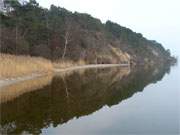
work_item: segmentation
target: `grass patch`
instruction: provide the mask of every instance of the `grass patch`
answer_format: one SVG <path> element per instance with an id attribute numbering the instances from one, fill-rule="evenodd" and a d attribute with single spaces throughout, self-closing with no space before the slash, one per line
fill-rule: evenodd
<path id="1" fill-rule="evenodd" d="M 1 52 L 0 57 L 0 79 L 13 78 L 26 76 L 34 74 L 38 74 L 49 73 L 53 72 L 54 68 L 64 69 L 67 68 L 75 66 L 85 65 L 87 63 L 83 60 L 76 61 L 66 60 L 59 60 L 55 62 L 52 63 L 51 61 L 40 57 L 22 56 L 11 55 L 7 54 L 2 54 Z"/>
<path id="2" fill-rule="evenodd" d="M 45 73 L 53 71 L 53 66 L 51 62 L 50 61 L 43 58 L 38 57 L 22 56 L 18 56 L 6 54 L 0 54 L 0 79 L 5 78 L 11 78 L 24 76 L 33 74 L 34 73 Z"/>

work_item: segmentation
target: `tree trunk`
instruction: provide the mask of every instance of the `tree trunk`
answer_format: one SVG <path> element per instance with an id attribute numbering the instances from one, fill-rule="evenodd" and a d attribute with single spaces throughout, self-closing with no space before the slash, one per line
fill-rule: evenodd
<path id="1" fill-rule="evenodd" d="M 65 42 L 64 49 L 62 57 L 63 60 L 66 54 L 66 51 L 68 42 L 66 38 Z"/>
<path id="2" fill-rule="evenodd" d="M 67 47 L 69 35 L 69 33 L 66 33 L 64 39 L 65 37 L 65 42 L 64 49 L 62 57 L 63 60 L 66 54 Z"/>

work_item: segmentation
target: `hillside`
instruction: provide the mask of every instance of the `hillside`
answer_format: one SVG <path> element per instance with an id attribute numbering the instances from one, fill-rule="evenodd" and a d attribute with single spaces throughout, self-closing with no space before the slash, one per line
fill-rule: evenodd
<path id="1" fill-rule="evenodd" d="M 62 60 L 70 60 L 77 61 L 81 59 L 91 64 L 118 63 L 145 64 L 153 64 L 161 62 L 165 62 L 173 59 L 170 54 L 169 50 L 165 50 L 161 44 L 157 42 L 146 39 L 142 34 L 134 32 L 128 28 L 120 26 L 119 24 L 108 21 L 106 23 L 102 23 L 99 19 L 94 18 L 90 15 L 76 12 L 73 13 L 63 8 L 51 5 L 50 9 L 46 9 L 39 6 L 39 5 L 35 0 L 31 0 L 28 2 L 25 1 L 23 2 L 4 0 L 5 9 L 1 11 L 1 19 L 0 23 L 1 27 L 1 52 L 11 54 L 22 55 L 41 56 L 49 59 L 53 61 Z"/>

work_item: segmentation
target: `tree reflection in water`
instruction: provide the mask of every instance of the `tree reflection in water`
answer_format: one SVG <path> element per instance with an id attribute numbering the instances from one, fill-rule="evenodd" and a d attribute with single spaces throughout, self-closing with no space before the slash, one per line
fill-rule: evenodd
<path id="1" fill-rule="evenodd" d="M 131 97 L 134 93 L 138 92 L 143 91 L 144 87 L 151 83 L 155 83 L 163 78 L 166 72 L 169 72 L 171 66 L 163 66 L 165 65 L 154 68 L 152 67 L 143 68 L 145 67 L 141 67 L 131 69 L 127 68 L 116 68 L 94 69 L 89 69 L 71 72 L 62 73 L 52 78 L 52 80 L 43 87 L 38 88 L 35 90 L 27 92 L 12 98 L 8 98 L 5 102 L 1 102 L 1 115 L 0 128 L 2 133 L 11 133 L 15 134 L 22 133 L 28 133 L 37 134 L 41 133 L 41 128 L 49 127 L 52 123 L 53 127 L 55 127 L 60 124 L 66 123 L 66 122 L 75 117 L 78 118 L 82 116 L 88 115 L 100 109 L 105 105 L 111 106 L 119 103 L 123 100 Z"/>

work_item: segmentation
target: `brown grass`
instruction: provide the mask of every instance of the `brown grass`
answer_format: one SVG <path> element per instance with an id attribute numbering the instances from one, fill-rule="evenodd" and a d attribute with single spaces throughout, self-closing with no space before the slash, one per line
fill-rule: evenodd
<path id="1" fill-rule="evenodd" d="M 4 54 L 0 54 L 0 79 L 5 78 L 11 78 L 24 76 L 33 74 L 34 73 L 44 73 L 51 72 L 53 69 L 52 63 L 49 61 L 43 58 L 37 57 L 23 56 L 19 56 Z"/>
<path id="2" fill-rule="evenodd" d="M 2 54 L 1 52 L 0 57 L 0 79 L 13 78 L 26 76 L 34 74 L 38 74 L 49 73 L 53 71 L 55 67 L 56 68 L 63 69 L 75 66 L 85 65 L 87 63 L 83 60 L 80 60 L 76 62 L 69 60 L 59 60 L 55 62 L 52 63 L 51 61 L 40 57 L 21 56 L 12 55 L 6 54 Z"/>

